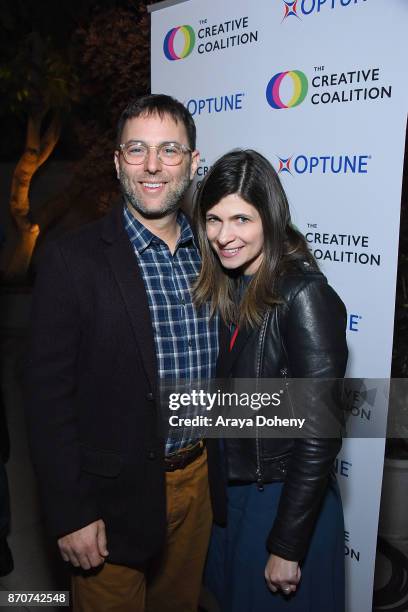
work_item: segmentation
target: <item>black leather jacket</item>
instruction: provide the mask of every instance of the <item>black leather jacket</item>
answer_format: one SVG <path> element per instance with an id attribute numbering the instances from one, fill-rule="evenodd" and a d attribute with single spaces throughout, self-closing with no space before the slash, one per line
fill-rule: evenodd
<path id="1" fill-rule="evenodd" d="M 276 378 L 280 377 L 311 378 L 319 377 L 340 378 L 344 376 L 348 354 L 345 336 L 346 324 L 346 311 L 344 305 L 336 293 L 328 284 L 323 274 L 313 270 L 307 262 L 301 262 L 296 270 L 282 277 L 279 292 L 283 302 L 265 314 L 262 325 L 255 330 L 239 332 L 234 348 L 230 353 L 227 348 L 229 331 L 225 326 L 221 332 L 221 350 L 217 367 L 217 378 Z M 288 560 L 300 561 L 306 553 L 310 536 L 331 474 L 334 460 L 341 447 L 341 439 L 225 439 L 227 481 L 244 483 L 257 482 L 261 491 L 264 483 L 284 481 L 278 512 L 267 541 L 268 550 Z"/>

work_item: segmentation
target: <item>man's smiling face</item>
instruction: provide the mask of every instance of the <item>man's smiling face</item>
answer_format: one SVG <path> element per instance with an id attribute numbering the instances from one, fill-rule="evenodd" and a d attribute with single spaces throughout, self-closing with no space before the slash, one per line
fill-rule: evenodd
<path id="1" fill-rule="evenodd" d="M 175 166 L 169 166 L 162 163 L 158 157 L 156 148 L 149 148 L 145 161 L 139 165 L 128 164 L 120 152 L 116 150 L 114 160 L 117 173 L 125 199 L 132 213 L 142 221 L 145 218 L 161 218 L 176 211 L 196 171 L 199 160 L 199 155 L 197 151 L 184 153 L 181 163 Z M 173 142 L 189 146 L 186 129 L 181 122 L 176 123 L 170 115 L 164 115 L 161 119 L 157 114 L 145 115 L 127 120 L 122 133 L 121 142 L 126 144 L 132 141 L 141 141 L 151 146 L 159 145 L 165 142 Z"/>

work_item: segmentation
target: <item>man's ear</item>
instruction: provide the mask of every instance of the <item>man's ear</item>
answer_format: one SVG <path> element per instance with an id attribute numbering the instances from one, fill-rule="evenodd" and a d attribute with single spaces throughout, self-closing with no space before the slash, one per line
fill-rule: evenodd
<path id="1" fill-rule="evenodd" d="M 114 155 L 114 162 L 118 179 L 119 179 L 120 167 L 119 159 L 120 155 L 119 151 L 117 150 L 115 150 Z"/>
<path id="2" fill-rule="evenodd" d="M 200 154 L 198 150 L 194 150 L 191 154 L 191 162 L 190 177 L 191 181 L 194 177 L 197 171 L 200 160 Z"/>

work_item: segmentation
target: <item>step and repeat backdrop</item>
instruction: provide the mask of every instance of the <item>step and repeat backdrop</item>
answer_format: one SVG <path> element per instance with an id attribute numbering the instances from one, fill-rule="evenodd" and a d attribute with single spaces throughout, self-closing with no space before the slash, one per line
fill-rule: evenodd
<path id="1" fill-rule="evenodd" d="M 196 120 L 201 161 L 196 180 L 200 181 L 217 157 L 234 148 L 254 148 L 270 159 L 280 176 L 290 202 L 294 223 L 304 234 L 322 270 L 344 301 L 348 309 L 349 377 L 385 379 L 390 377 L 402 174 L 406 122 L 407 82 L 406 56 L 400 51 L 408 27 L 408 3 L 404 0 L 183 0 L 152 5 L 152 93 L 170 93 L 184 103 Z M 387 411 L 387 386 L 366 382 L 350 382 L 346 391 L 350 439 L 346 440 L 335 465 L 345 506 L 345 542 L 348 612 L 369 612 L 372 608 L 372 593 Z"/>

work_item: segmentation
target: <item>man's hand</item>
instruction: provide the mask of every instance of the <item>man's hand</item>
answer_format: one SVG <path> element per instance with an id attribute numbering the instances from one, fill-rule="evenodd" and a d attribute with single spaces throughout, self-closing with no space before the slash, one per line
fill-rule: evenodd
<path id="1" fill-rule="evenodd" d="M 105 527 L 103 520 L 100 519 L 76 531 L 66 535 L 58 539 L 58 544 L 63 560 L 67 562 L 71 562 L 73 566 L 87 570 L 98 566 L 104 563 L 105 558 L 108 554 Z"/>
<path id="2" fill-rule="evenodd" d="M 301 571 L 297 562 L 286 560 L 276 555 L 271 554 L 265 568 L 265 578 L 268 586 L 271 591 L 276 592 L 280 589 L 286 596 L 294 592 L 295 592 L 301 576 Z"/>

